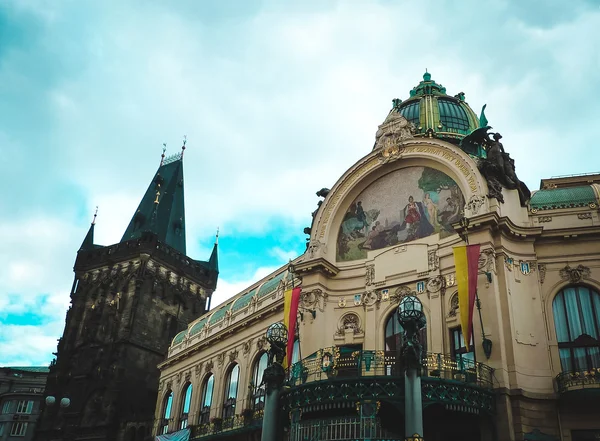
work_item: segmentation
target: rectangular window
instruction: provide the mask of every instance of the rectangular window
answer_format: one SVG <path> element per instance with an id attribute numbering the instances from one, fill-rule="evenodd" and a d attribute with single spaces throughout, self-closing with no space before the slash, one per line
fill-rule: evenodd
<path id="1" fill-rule="evenodd" d="M 0 423 L 0 438 L 4 433 L 4 429 L 5 423 L 1 422 Z"/>
<path id="2" fill-rule="evenodd" d="M 23 414 L 30 414 L 32 413 L 33 401 L 32 401 L 23 400 L 18 402 L 17 409 L 16 413 Z"/>
<path id="3" fill-rule="evenodd" d="M 13 422 L 10 434 L 12 436 L 25 436 L 26 430 L 27 432 L 27 427 L 28 423 L 18 422 Z"/>
<path id="4" fill-rule="evenodd" d="M 453 359 L 462 361 L 468 364 L 472 365 L 475 360 L 475 356 L 473 338 L 473 334 L 471 331 L 471 339 L 468 352 L 466 347 L 464 337 L 460 327 L 458 327 L 451 330 L 451 354 Z"/>
<path id="5" fill-rule="evenodd" d="M 12 401 L 8 400 L 3 403 L 2 410 L 2 414 L 5 414 L 10 413 Z"/>

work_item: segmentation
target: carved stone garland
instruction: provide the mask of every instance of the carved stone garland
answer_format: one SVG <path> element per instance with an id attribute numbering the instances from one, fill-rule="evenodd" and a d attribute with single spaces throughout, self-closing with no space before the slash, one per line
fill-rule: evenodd
<path id="1" fill-rule="evenodd" d="M 590 273 L 590 269 L 580 264 L 575 268 L 570 267 L 568 264 L 562 269 L 561 269 L 559 273 L 561 278 L 565 280 L 569 280 L 572 283 L 577 283 L 584 279 L 589 277 Z"/>
<path id="2" fill-rule="evenodd" d="M 357 314 L 353 313 L 350 313 L 343 316 L 340 324 L 336 332 L 336 336 L 344 336 L 347 331 L 351 331 L 355 335 L 364 333 L 360 326 L 360 320 Z"/>

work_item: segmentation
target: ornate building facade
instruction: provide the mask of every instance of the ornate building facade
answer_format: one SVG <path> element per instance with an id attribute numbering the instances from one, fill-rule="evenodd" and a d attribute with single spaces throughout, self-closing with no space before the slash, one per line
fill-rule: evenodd
<path id="1" fill-rule="evenodd" d="M 37 440 L 143 440 L 150 436 L 159 377 L 157 366 L 164 358 L 174 335 L 205 312 L 216 285 L 218 268 L 216 243 L 209 261 L 197 261 L 186 256 L 183 172 L 183 153 L 163 160 L 120 242 L 110 246 L 95 245 L 93 223 L 78 253 L 74 268 L 75 276 L 71 293 L 71 305 L 67 313 L 64 333 L 58 344 L 55 362 L 51 365 L 45 392 L 46 398 L 37 432 Z"/>
<path id="2" fill-rule="evenodd" d="M 48 371 L 48 367 L 0 367 L 0 441 L 18 439 L 24 441 L 29 441 L 33 439 L 40 412 L 41 404 Z"/>
<path id="3" fill-rule="evenodd" d="M 157 435 L 189 429 L 193 439 L 259 439 L 265 390 L 262 376 L 267 363 L 265 333 L 268 326 L 283 319 L 283 292 L 293 284 L 302 286 L 295 349 L 281 397 L 285 440 L 404 440 L 404 374 L 400 352 L 404 334 L 395 312 L 401 299 L 412 293 L 422 302 L 427 324 L 419 337 L 424 348 L 421 366 L 424 435 L 426 440 L 591 440 L 600 437 L 600 232 L 600 174 L 544 179 L 533 195 L 516 176 L 515 165 L 496 134 L 490 134 L 483 110 L 479 118 L 465 101 L 464 94 L 451 95 L 427 73 L 406 101 L 393 100 L 393 108 L 377 131 L 374 148 L 341 176 L 331 190 L 323 189 L 317 194 L 323 198 L 313 216 L 306 253 L 191 323 L 172 340 L 166 359 L 160 365 L 159 396 L 155 407 L 153 432 Z M 480 244 L 477 305 L 473 317 L 472 342 L 465 342 L 460 325 L 453 248 L 466 242 Z"/>

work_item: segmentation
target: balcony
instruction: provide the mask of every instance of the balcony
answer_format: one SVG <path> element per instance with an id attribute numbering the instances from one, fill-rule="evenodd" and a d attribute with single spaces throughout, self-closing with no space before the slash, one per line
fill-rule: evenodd
<path id="1" fill-rule="evenodd" d="M 600 368 L 592 368 L 592 369 L 580 371 L 569 371 L 563 372 L 556 377 L 557 389 L 558 393 L 561 394 L 578 391 L 580 392 L 587 391 L 587 392 L 600 393 Z"/>
<path id="2" fill-rule="evenodd" d="M 219 438 L 223 436 L 235 435 L 235 434 L 259 430 L 262 426 L 263 410 L 254 412 L 252 415 L 236 415 L 232 417 L 223 419 L 219 418 L 213 418 L 210 423 L 190 426 L 191 434 L 190 440 L 206 440 Z"/>
<path id="3" fill-rule="evenodd" d="M 395 438 L 393 434 L 388 433 L 378 424 L 374 424 L 370 427 L 365 427 L 364 422 L 362 425 L 359 417 L 346 417 L 344 418 L 334 418 L 305 421 L 299 422 L 298 426 L 292 429 L 290 436 L 290 441 L 301 440 L 340 441 L 352 441 L 365 439 L 374 440 L 399 441 L 403 441 L 404 438 L 399 439 Z"/>
<path id="4" fill-rule="evenodd" d="M 403 361 L 398 352 L 363 350 L 341 353 L 337 346 L 323 349 L 293 365 L 289 371 L 287 384 L 290 389 L 283 395 L 286 409 L 290 410 L 301 408 L 304 412 L 319 411 L 334 408 L 344 407 L 360 400 L 384 400 L 403 407 L 404 399 L 404 368 Z M 444 405 L 447 409 L 476 414 L 483 412 L 489 414 L 494 413 L 493 376 L 493 369 L 486 365 L 462 357 L 454 358 L 448 355 L 433 353 L 423 354 L 421 371 L 423 406 L 436 403 Z"/>

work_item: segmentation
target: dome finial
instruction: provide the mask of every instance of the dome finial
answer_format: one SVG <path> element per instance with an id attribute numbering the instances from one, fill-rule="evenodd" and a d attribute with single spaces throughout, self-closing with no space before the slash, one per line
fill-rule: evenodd
<path id="1" fill-rule="evenodd" d="M 424 75 L 423 76 L 424 81 L 430 81 L 431 79 L 431 74 L 429 73 L 428 72 L 426 67 L 426 71 Z"/>

